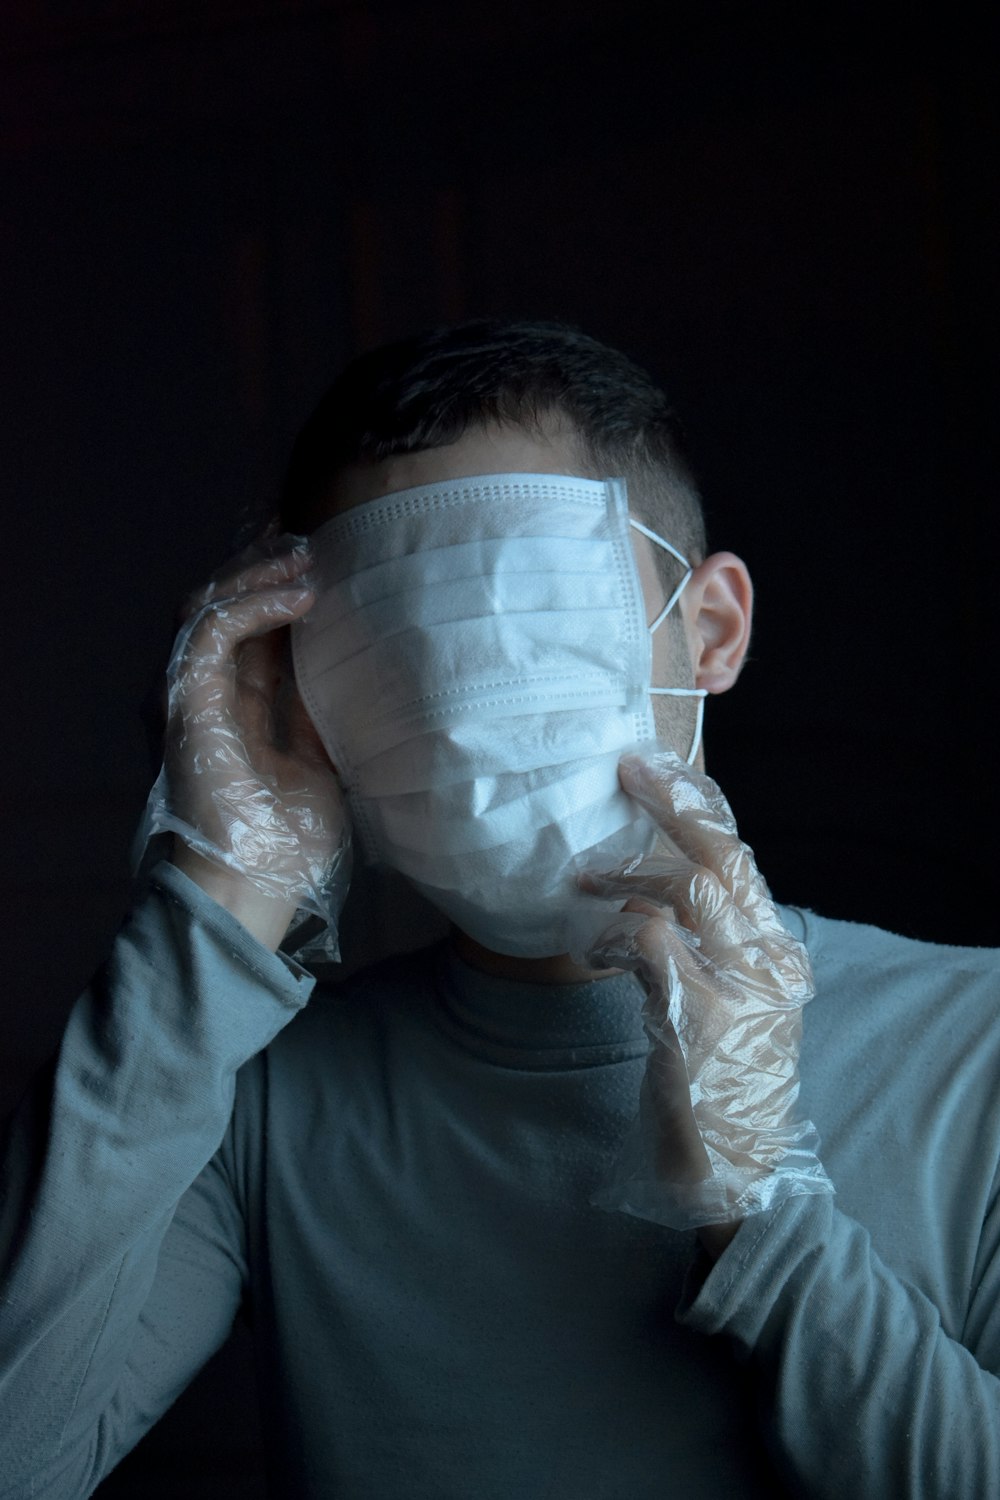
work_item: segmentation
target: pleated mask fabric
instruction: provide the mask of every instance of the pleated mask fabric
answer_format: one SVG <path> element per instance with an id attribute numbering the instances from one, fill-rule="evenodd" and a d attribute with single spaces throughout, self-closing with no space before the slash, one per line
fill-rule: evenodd
<path id="1" fill-rule="evenodd" d="M 494 952 L 533 958 L 565 952 L 591 913 L 595 938 L 613 910 L 576 891 L 575 874 L 589 865 L 610 865 L 654 848 L 653 826 L 618 786 L 617 765 L 622 752 L 656 740 L 650 700 L 651 643 L 630 535 L 626 482 L 543 474 L 493 474 L 428 485 L 380 497 L 336 516 L 313 533 L 317 603 L 291 633 L 295 671 L 301 697 L 342 780 L 360 849 L 369 859 L 395 868 L 460 928 Z"/>

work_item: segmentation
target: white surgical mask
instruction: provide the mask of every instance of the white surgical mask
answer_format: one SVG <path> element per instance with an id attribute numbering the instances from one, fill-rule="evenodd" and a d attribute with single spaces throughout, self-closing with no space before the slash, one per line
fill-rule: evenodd
<path id="1" fill-rule="evenodd" d="M 620 788 L 616 769 L 622 752 L 656 740 L 650 693 L 697 696 L 699 717 L 688 759 L 698 750 L 704 690 L 651 686 L 651 636 L 676 604 L 692 570 L 677 549 L 628 516 L 625 480 L 597 481 L 552 475 L 502 474 L 425 485 L 376 499 L 336 516 L 312 536 L 318 601 L 292 633 L 296 677 L 304 702 L 343 783 L 359 843 L 368 857 L 396 869 L 462 930 L 494 952 L 531 957 L 562 953 L 579 933 L 580 911 L 593 913 L 595 937 L 610 910 L 577 892 L 575 874 L 589 865 L 605 867 L 654 848 L 656 830 Z M 685 565 L 685 577 L 649 627 L 629 529 L 633 526 Z"/>

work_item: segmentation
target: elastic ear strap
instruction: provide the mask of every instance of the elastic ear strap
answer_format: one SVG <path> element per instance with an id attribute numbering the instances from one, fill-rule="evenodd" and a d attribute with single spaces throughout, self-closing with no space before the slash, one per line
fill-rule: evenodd
<path id="1" fill-rule="evenodd" d="M 667 541 L 640 522 L 630 516 L 629 524 L 655 543 L 669 552 L 686 568 L 692 567 L 689 560 Z"/>
<path id="2" fill-rule="evenodd" d="M 653 623 L 648 628 L 651 636 L 669 614 L 680 597 L 693 572 L 690 567 Z"/>
<path id="3" fill-rule="evenodd" d="M 683 577 L 653 623 L 648 627 L 650 636 L 661 625 L 676 604 L 694 571 L 688 559 L 667 541 L 640 522 L 630 517 L 630 525 L 668 552 L 682 564 L 686 570 Z M 708 690 L 692 688 L 651 688 L 649 693 L 665 696 L 696 697 L 698 701 L 695 729 L 687 759 L 688 765 L 693 762 L 700 746 L 703 727 L 705 700 Z"/>
<path id="4" fill-rule="evenodd" d="M 705 701 L 707 694 L 707 689 L 665 688 L 649 688 L 650 693 L 664 696 L 695 697 L 699 700 L 697 708 L 696 721 L 692 743 L 686 758 L 688 764 L 692 764 L 700 746 L 703 728 Z"/>
<path id="5" fill-rule="evenodd" d="M 684 576 L 653 623 L 648 628 L 650 634 L 654 633 L 675 606 L 694 570 L 687 558 L 668 542 L 642 523 L 630 517 L 629 524 L 671 555 L 687 569 Z"/>

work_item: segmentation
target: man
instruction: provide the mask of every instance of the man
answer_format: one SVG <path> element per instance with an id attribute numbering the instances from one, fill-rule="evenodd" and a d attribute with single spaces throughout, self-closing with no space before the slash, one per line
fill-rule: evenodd
<path id="1" fill-rule="evenodd" d="M 700 694 L 728 690 L 739 673 L 750 630 L 750 579 L 732 553 L 705 554 L 695 493 L 662 394 L 623 357 L 559 325 L 472 323 L 383 349 L 350 367 L 302 431 L 283 495 L 280 539 L 239 563 L 193 601 L 173 660 L 164 770 L 151 799 L 147 830 L 174 838 L 100 974 L 71 1014 L 59 1057 L 14 1118 L 5 1154 L 1 1494 L 85 1495 L 159 1416 L 245 1311 L 255 1328 L 270 1487 L 275 1495 L 376 1497 L 983 1496 L 1000 1487 L 1000 1265 L 995 1187 L 1000 1120 L 994 955 L 928 946 L 773 905 L 719 792 L 701 771 Z M 298 909 L 337 927 L 347 885 L 349 823 L 363 849 L 399 871 L 453 921 L 452 937 L 326 988 L 279 950 Z M 283 668 L 291 624 L 297 694 Z"/>

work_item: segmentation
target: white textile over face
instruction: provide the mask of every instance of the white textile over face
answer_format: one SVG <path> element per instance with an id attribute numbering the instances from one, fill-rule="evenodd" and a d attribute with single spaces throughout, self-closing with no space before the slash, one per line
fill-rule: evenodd
<path id="1" fill-rule="evenodd" d="M 651 704 L 651 634 L 631 542 L 625 481 L 503 473 L 422 486 L 375 499 L 329 520 L 312 538 L 319 597 L 309 615 L 292 628 L 295 669 L 301 695 L 344 785 L 360 846 L 368 858 L 397 870 L 464 931 L 495 952 L 535 957 L 567 951 L 572 914 L 592 913 L 595 937 L 611 910 L 576 892 L 575 875 L 587 865 L 616 862 L 653 849 L 655 830 L 618 786 L 617 765 L 622 752 L 656 740 Z M 685 562 L 672 546 L 642 527 L 646 535 Z"/>

